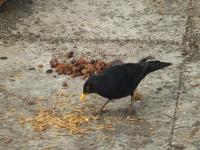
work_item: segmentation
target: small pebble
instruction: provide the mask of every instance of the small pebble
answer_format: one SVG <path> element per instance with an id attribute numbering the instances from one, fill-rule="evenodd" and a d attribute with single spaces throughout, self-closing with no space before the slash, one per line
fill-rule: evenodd
<path id="1" fill-rule="evenodd" d="M 37 68 L 33 67 L 29 67 L 31 68 L 28 68 L 28 70 L 35 70 Z"/>
<path id="2" fill-rule="evenodd" d="M 53 73 L 53 70 L 52 69 L 48 69 L 47 71 L 46 69 L 46 73 L 51 74 L 49 73 Z"/>
<path id="3" fill-rule="evenodd" d="M 5 60 L 9 58 L 6 56 L 1 56 L 0 58 L 1 60 Z"/>
<path id="4" fill-rule="evenodd" d="M 66 81 L 64 81 L 62 85 L 63 87 L 67 87 L 68 85 Z"/>
<path id="5" fill-rule="evenodd" d="M 69 52 L 65 55 L 67 58 L 72 58 L 74 53 L 75 52 L 71 51 Z"/>
<path id="6" fill-rule="evenodd" d="M 57 76 L 55 75 L 51 77 L 57 78 Z"/>
<path id="7" fill-rule="evenodd" d="M 160 87 L 158 87 L 157 90 L 159 90 L 159 91 L 163 89 Z"/>

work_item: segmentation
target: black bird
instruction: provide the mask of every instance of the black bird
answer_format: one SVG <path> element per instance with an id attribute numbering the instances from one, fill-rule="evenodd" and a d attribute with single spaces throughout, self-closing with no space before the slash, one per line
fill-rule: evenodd
<path id="1" fill-rule="evenodd" d="M 103 112 L 103 109 L 111 100 L 116 99 L 123 98 L 121 97 L 131 96 L 131 111 L 133 107 L 133 99 L 134 91 L 137 87 L 141 80 L 148 74 L 152 72 L 169 66 L 172 65 L 171 63 L 158 61 L 159 60 L 155 60 L 147 61 L 153 57 L 149 56 L 147 57 L 142 59 L 137 63 L 126 63 L 119 65 L 113 66 L 108 69 L 101 74 L 97 75 L 94 75 L 87 79 L 83 87 L 83 93 L 80 98 L 82 102 L 88 94 L 92 93 L 96 93 L 102 96 L 103 97 L 108 99 L 100 109 L 100 113 Z"/>

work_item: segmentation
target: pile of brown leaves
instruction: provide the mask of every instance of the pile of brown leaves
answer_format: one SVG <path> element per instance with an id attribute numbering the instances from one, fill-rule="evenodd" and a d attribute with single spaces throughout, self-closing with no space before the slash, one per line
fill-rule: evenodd
<path id="1" fill-rule="evenodd" d="M 55 68 L 55 70 L 58 74 L 62 74 L 71 75 L 71 77 L 83 76 L 83 79 L 85 79 L 89 77 L 94 74 L 98 74 L 103 72 L 105 70 L 114 65 L 118 64 L 122 64 L 123 62 L 119 60 L 116 60 L 109 63 L 103 62 L 105 61 L 97 60 L 90 60 L 80 57 L 82 58 L 74 59 L 73 59 L 69 62 L 59 62 L 58 59 L 55 58 L 51 59 L 50 64 L 51 68 Z M 70 51 L 67 55 L 67 58 L 69 58 L 73 57 L 73 53 L 71 52 Z"/>
<path id="2" fill-rule="evenodd" d="M 55 68 L 55 70 L 58 74 L 62 74 L 71 75 L 72 77 L 83 76 L 83 78 L 87 78 L 91 76 L 93 74 L 98 74 L 100 73 L 111 66 L 111 65 L 104 62 L 105 61 L 93 60 L 89 61 L 83 58 L 78 58 L 80 59 L 73 59 L 71 62 L 67 63 L 61 63 L 56 59 L 52 59 L 50 62 L 51 68 Z"/>

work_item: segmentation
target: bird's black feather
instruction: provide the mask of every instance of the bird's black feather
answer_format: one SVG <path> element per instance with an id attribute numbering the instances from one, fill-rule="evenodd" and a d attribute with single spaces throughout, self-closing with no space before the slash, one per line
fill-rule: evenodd
<path id="1" fill-rule="evenodd" d="M 170 63 L 163 62 L 157 61 L 150 61 L 146 62 L 132 63 L 127 63 L 120 65 L 114 66 L 106 70 L 106 71 L 99 75 L 95 75 L 91 77 L 87 80 L 85 84 L 90 84 L 92 91 L 93 89 L 92 93 L 97 93 L 102 96 L 109 99 L 116 99 L 124 97 L 133 94 L 133 92 L 136 88 L 141 80 L 149 73 L 168 66 L 172 64 Z"/>
<path id="2" fill-rule="evenodd" d="M 148 74 L 152 72 L 166 67 L 171 65 L 171 63 L 156 61 L 158 60 L 152 61 L 146 61 L 149 59 L 147 58 L 141 60 L 137 63 L 127 63 L 119 65 L 113 66 L 105 71 L 101 74 L 98 75 L 94 75 L 87 79 L 87 80 L 84 85 L 83 92 L 86 93 L 96 93 L 110 100 L 125 97 L 130 95 L 132 96 L 134 91 L 137 87 L 141 80 Z M 89 91 L 85 90 L 87 86 L 90 86 Z M 103 108 L 105 105 L 102 108 L 103 111 Z"/>

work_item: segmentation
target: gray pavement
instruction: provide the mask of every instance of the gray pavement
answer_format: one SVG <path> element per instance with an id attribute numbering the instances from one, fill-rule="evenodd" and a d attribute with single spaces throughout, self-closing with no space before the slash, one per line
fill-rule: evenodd
<path id="1" fill-rule="evenodd" d="M 6 60 L 0 60 L 0 149 L 48 149 L 63 150 L 95 149 L 102 150 L 110 149 L 117 150 L 159 150 L 200 150 L 200 144 L 200 72 L 200 0 L 194 0 L 116 0 L 58 0 L 20 0 L 9 0 L 0 10 L 0 56 L 8 56 Z M 68 76 L 62 75 L 55 77 L 56 73 L 46 75 L 45 71 L 50 68 L 49 61 L 54 56 L 60 56 L 72 50 L 75 54 L 75 58 L 82 56 L 109 61 L 120 59 L 126 62 L 135 62 L 143 57 L 151 55 L 162 61 L 173 62 L 172 66 L 148 75 L 141 83 L 138 89 L 143 96 L 143 101 L 134 105 L 135 112 L 132 117 L 142 118 L 140 122 L 128 121 L 126 111 L 129 106 L 129 97 L 118 100 L 108 105 L 109 112 L 102 117 L 118 117 L 112 123 L 116 131 L 98 131 L 92 132 L 82 137 L 68 135 L 66 130 L 59 129 L 56 131 L 66 135 L 58 135 L 49 130 L 42 132 L 35 132 L 28 123 L 22 128 L 18 122 L 20 113 L 30 116 L 43 107 L 52 108 L 58 99 L 66 100 L 70 99 L 73 105 L 63 107 L 62 114 L 78 106 L 82 106 L 79 101 L 79 97 L 84 81 L 80 78 L 72 79 Z M 97 95 L 90 95 L 85 105 L 89 105 L 98 109 L 105 99 Z M 66 89 L 61 88 L 63 81 L 67 81 L 68 85 Z M 31 104 L 39 99 L 43 99 L 41 103 Z M 63 96 L 58 96 L 57 92 L 64 92 Z M 38 64 L 43 64 L 43 68 L 37 68 Z M 34 66 L 36 70 L 27 70 Z M 104 139 L 101 137 L 109 137 Z"/>

